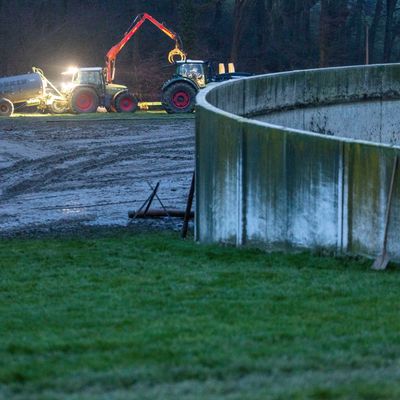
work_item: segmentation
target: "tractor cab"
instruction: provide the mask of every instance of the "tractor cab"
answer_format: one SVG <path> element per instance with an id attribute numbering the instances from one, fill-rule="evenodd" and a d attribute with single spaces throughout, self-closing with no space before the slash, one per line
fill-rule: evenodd
<path id="1" fill-rule="evenodd" d="M 96 90 L 96 91 L 100 97 L 108 97 L 107 96 L 111 98 L 120 93 L 124 91 L 127 91 L 127 87 L 123 85 L 113 84 L 114 83 L 107 84 L 105 78 L 105 72 L 103 68 L 94 67 L 96 68 L 80 68 L 75 71 L 72 76 L 71 86 L 75 88 L 79 86 L 87 86 L 91 87 Z"/>
<path id="2" fill-rule="evenodd" d="M 70 75 L 70 80 L 64 84 L 64 90 L 67 91 L 82 86 L 89 86 L 96 90 L 96 91 L 100 93 L 104 91 L 105 86 L 105 82 L 104 73 L 103 69 L 98 67 L 91 68 L 72 68 L 63 73 L 63 75 Z"/>
<path id="3" fill-rule="evenodd" d="M 80 68 L 73 74 L 72 78 L 72 82 L 76 85 L 92 85 L 99 88 L 103 86 L 104 82 L 103 69 L 101 68 Z"/>
<path id="4" fill-rule="evenodd" d="M 209 63 L 204 61 L 196 60 L 187 60 L 185 61 L 180 61 L 176 63 L 176 76 L 177 76 L 189 79 L 194 82 L 195 82 L 198 88 L 204 88 L 210 80 L 209 71 Z"/>
<path id="5" fill-rule="evenodd" d="M 83 86 L 87 86 L 91 87 L 98 92 L 103 92 L 105 84 L 104 76 L 102 68 L 71 68 L 61 74 L 68 76 L 68 80 L 62 83 L 62 91 L 66 94 L 71 93 L 75 88 Z"/>
<path id="6" fill-rule="evenodd" d="M 188 79 L 195 83 L 198 89 L 203 89 L 209 82 L 220 82 L 228 80 L 241 78 L 250 76 L 251 73 L 235 72 L 235 67 L 233 63 L 228 64 L 228 68 L 226 69 L 223 63 L 218 64 L 218 73 L 216 73 L 213 65 L 210 61 L 192 60 L 182 61 L 176 62 L 176 71 L 175 78 L 183 78 Z"/>

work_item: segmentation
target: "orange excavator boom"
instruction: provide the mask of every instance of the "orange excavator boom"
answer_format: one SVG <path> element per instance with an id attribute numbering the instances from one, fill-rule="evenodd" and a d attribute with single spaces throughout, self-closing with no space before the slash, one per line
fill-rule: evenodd
<path id="1" fill-rule="evenodd" d="M 134 20 L 131 26 L 125 34 L 122 40 L 112 47 L 108 52 L 106 56 L 106 79 L 107 83 L 111 83 L 114 79 L 115 75 L 115 65 L 117 56 L 125 45 L 140 28 L 146 20 L 150 21 L 152 23 L 165 34 L 173 40 L 175 41 L 175 48 L 169 52 L 168 60 L 171 64 L 175 61 L 175 57 L 180 57 L 180 60 L 186 60 L 186 55 L 182 49 L 182 43 L 179 35 L 169 29 L 149 14 L 144 13 L 138 15 Z"/>

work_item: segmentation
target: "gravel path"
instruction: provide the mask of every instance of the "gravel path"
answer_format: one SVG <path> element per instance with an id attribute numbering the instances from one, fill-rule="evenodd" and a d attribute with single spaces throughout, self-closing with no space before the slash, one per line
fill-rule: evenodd
<path id="1" fill-rule="evenodd" d="M 34 233 L 36 229 L 63 229 L 67 226 L 126 226 L 128 222 L 128 210 L 138 209 L 151 192 L 150 187 L 161 181 L 159 196 L 167 207 L 184 209 L 194 166 L 194 119 L 155 118 L 119 120 L 102 118 L 98 120 L 59 120 L 52 118 L 31 118 L 5 119 L 0 121 L 0 236 L 7 236 L 22 232 Z"/>

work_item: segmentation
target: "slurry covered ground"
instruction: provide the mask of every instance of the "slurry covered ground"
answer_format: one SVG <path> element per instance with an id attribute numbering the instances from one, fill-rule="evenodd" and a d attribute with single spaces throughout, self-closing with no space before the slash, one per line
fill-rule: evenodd
<path id="1" fill-rule="evenodd" d="M 88 119 L 84 116 L 66 117 L 47 116 L 0 119 L 0 236 L 6 236 L 18 233 L 35 233 L 35 230 L 60 230 L 90 226 L 126 226 L 128 222 L 128 210 L 138 209 L 151 192 L 151 188 L 160 180 L 159 196 L 166 207 L 184 209 L 194 166 L 194 120 L 192 115 L 181 118 L 160 114 L 136 115 L 120 118 L 100 114 Z M 161 208 L 160 204 L 156 201 L 153 208 Z"/>

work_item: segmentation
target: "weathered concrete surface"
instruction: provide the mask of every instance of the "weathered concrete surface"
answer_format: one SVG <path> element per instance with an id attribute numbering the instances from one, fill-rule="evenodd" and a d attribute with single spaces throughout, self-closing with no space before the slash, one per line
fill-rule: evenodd
<path id="1" fill-rule="evenodd" d="M 239 245 L 249 244 L 269 249 L 289 249 L 296 248 L 325 249 L 344 254 L 360 254 L 373 257 L 380 253 L 383 240 L 385 215 L 392 169 L 396 154 L 400 156 L 400 148 L 378 143 L 399 144 L 396 130 L 400 119 L 395 115 L 400 94 L 400 65 L 380 65 L 376 66 L 303 71 L 262 76 L 227 83 L 209 88 L 199 95 L 196 119 L 197 206 L 196 233 L 198 240 L 226 242 Z M 388 245 L 391 257 L 400 261 L 400 243 L 397 232 L 400 221 L 400 171 L 396 178 Z M 309 132 L 321 129 L 325 135 Z M 248 118 L 261 119 L 265 122 L 255 121 Z"/>
<path id="2" fill-rule="evenodd" d="M 308 107 L 269 113 L 265 115 L 260 115 L 254 118 L 254 119 L 276 125 L 330 135 L 350 138 L 367 140 L 373 142 L 385 143 L 393 145 L 400 145 L 400 101 L 396 100 L 378 101 L 367 101 L 315 107 Z"/>

